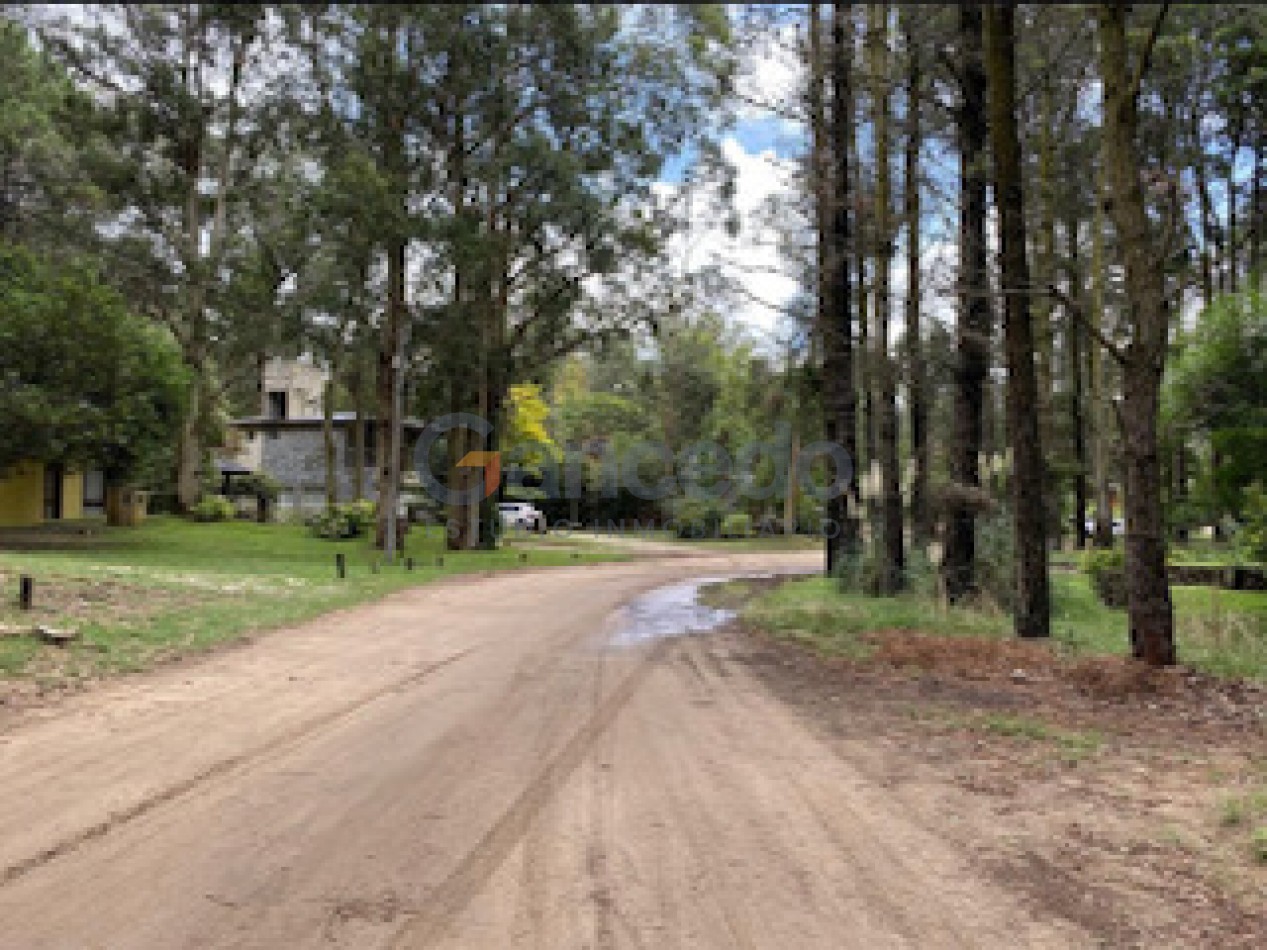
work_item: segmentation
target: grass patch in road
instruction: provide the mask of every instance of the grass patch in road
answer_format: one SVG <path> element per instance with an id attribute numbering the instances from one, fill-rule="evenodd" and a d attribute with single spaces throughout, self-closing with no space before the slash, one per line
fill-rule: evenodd
<path id="1" fill-rule="evenodd" d="M 974 728 L 997 735 L 1053 744 L 1058 748 L 1064 760 L 1073 762 L 1098 753 L 1103 743 L 1103 737 L 1096 731 L 1076 731 L 1056 728 L 1041 720 L 1025 716 L 1005 714 L 988 714 L 981 717 L 973 724 Z"/>
<path id="2" fill-rule="evenodd" d="M 1219 824 L 1225 829 L 1236 834 L 1237 847 L 1245 847 L 1255 863 L 1267 865 L 1267 785 L 1229 796 L 1222 800 L 1219 812 Z"/>
<path id="3" fill-rule="evenodd" d="M 697 599 L 700 604 L 716 609 L 727 610 L 740 609 L 756 595 L 758 588 L 753 580 L 740 578 L 701 586 Z"/>
<path id="4" fill-rule="evenodd" d="M 623 560 L 622 551 L 576 542 L 563 545 L 516 539 L 497 551 L 447 552 L 440 532 L 415 530 L 407 539 L 404 555 L 414 559 L 415 570 L 381 564 L 381 555 L 364 539 L 334 542 L 313 538 L 300 525 L 251 523 L 197 524 L 173 518 L 154 518 L 135 530 L 94 527 L 92 537 L 68 540 L 65 546 L 16 551 L 0 549 L 0 678 L 22 678 L 51 684 L 140 669 L 165 658 L 197 652 L 258 631 L 297 622 L 452 574 Z M 48 646 L 30 633 L 37 623 L 78 632 L 79 638 L 65 646 Z M 15 604 L 19 573 L 35 577 L 35 610 L 23 613 Z M 345 555 L 347 579 L 336 578 L 335 553 Z"/>
<path id="5" fill-rule="evenodd" d="M 927 598 L 908 595 L 882 599 L 844 591 L 833 579 L 818 578 L 790 581 L 753 600 L 742 613 L 745 621 L 780 638 L 805 643 L 828 655 L 865 658 L 875 650 L 866 635 L 879 631 L 903 631 L 941 637 L 1009 638 L 1012 634 L 1011 618 L 998 611 L 943 607 Z M 1205 587 L 1174 587 L 1172 592 L 1175 605 L 1178 648 L 1182 662 L 1217 675 L 1267 680 L 1267 592 L 1213 590 Z M 1124 656 L 1129 652 L 1126 612 L 1107 608 L 1099 601 L 1084 574 L 1053 574 L 1052 643 L 1063 656 Z"/>
<path id="6" fill-rule="evenodd" d="M 1257 863 L 1267 865 L 1267 825 L 1257 827 L 1251 837 L 1250 847 L 1252 856 Z"/>

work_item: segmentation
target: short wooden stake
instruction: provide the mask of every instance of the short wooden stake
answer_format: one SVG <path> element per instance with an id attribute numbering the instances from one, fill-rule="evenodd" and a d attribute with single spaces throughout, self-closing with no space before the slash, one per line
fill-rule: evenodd
<path id="1" fill-rule="evenodd" d="M 27 575 L 21 575 L 19 587 L 19 605 L 21 610 L 31 610 L 33 603 L 33 591 L 34 583 L 33 578 Z"/>
<path id="2" fill-rule="evenodd" d="M 346 578 L 346 558 L 344 553 L 336 553 L 335 557 L 336 567 L 336 571 L 338 578 L 342 579 Z"/>

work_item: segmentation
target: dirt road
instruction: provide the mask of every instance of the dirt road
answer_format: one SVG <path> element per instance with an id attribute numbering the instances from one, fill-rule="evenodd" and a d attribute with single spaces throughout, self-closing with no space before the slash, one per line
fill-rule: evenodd
<path id="1" fill-rule="evenodd" d="M 696 558 L 511 574 L 437 584 L 273 635 L 202 661 L 80 696 L 11 726 L 0 738 L 0 947 L 7 948 L 530 948 L 809 948 L 1084 947 L 1094 942 L 1067 921 L 1046 916 L 973 866 L 971 859 L 830 748 L 746 671 L 723 636 L 667 637 L 653 627 L 631 637 L 632 611 L 618 607 L 645 590 L 695 575 L 815 566 L 811 553 Z"/>

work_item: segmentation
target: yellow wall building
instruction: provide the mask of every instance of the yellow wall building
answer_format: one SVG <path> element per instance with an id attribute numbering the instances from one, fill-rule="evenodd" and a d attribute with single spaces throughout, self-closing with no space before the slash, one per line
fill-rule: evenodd
<path id="1" fill-rule="evenodd" d="M 84 475 L 80 472 L 63 470 L 61 466 L 49 466 L 34 462 L 22 462 L 0 470 L 0 527 L 39 525 L 47 521 L 77 519 L 84 517 Z"/>

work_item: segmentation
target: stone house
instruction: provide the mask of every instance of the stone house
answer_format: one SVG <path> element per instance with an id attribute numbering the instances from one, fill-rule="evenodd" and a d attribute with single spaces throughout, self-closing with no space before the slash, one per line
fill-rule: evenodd
<path id="1" fill-rule="evenodd" d="M 277 508 L 282 512 L 308 512 L 323 509 L 326 499 L 323 403 L 327 371 L 307 361 L 274 359 L 265 364 L 261 397 L 261 415 L 232 420 L 229 438 L 216 463 L 221 474 L 227 477 L 248 472 L 265 474 L 283 486 Z M 355 468 L 358 444 L 364 444 L 363 497 L 376 501 L 379 454 L 377 426 L 374 417 L 364 417 L 359 425 L 353 412 L 335 412 L 333 419 L 338 500 L 355 501 Z M 425 424 L 417 420 L 406 420 L 402 434 L 401 489 L 418 485 L 412 459 L 414 445 Z"/>

